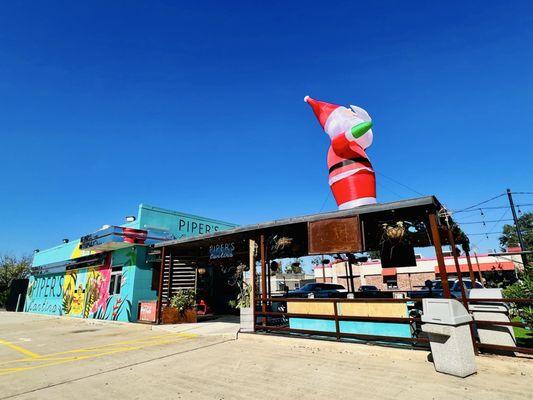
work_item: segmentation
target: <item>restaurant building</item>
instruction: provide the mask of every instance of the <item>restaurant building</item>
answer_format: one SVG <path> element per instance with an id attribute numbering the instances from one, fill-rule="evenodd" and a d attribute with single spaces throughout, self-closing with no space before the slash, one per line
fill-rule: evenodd
<path id="1" fill-rule="evenodd" d="M 163 241 L 208 234 L 237 226 L 229 223 L 142 204 L 138 208 L 137 216 L 128 217 L 128 223 L 119 226 L 105 225 L 95 232 L 48 249 L 37 251 L 34 256 L 24 310 L 33 313 L 122 321 L 136 321 L 138 317 L 138 304 L 142 302 L 157 301 L 160 272 L 159 263 L 150 263 L 150 245 Z"/>
<path id="2" fill-rule="evenodd" d="M 352 266 L 354 281 L 356 289 L 363 285 L 372 285 L 381 290 L 389 290 L 410 291 L 424 288 L 426 280 L 435 280 L 440 279 L 438 261 L 435 257 L 423 257 L 417 253 L 415 265 L 398 268 L 392 267 L 382 267 L 381 260 L 372 260 L 356 264 Z M 495 256 L 487 254 L 475 254 L 472 258 L 472 266 L 475 279 L 483 283 L 490 274 L 496 273 L 513 277 L 519 261 L 519 256 L 514 255 L 504 256 Z M 317 265 L 314 269 L 314 275 L 317 282 L 327 282 L 340 284 L 348 288 L 348 262 L 340 260 L 324 265 Z M 454 257 L 443 252 L 448 279 L 452 281 L 458 278 Z M 460 255 L 458 259 L 462 277 L 469 278 L 469 267 L 466 255 Z"/>

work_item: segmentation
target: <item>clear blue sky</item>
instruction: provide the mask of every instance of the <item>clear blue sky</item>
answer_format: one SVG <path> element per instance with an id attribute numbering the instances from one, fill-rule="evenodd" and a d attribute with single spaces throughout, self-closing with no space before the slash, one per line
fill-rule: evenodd
<path id="1" fill-rule="evenodd" d="M 367 151 L 377 171 L 422 193 L 434 194 L 452 210 L 465 207 L 511 188 L 517 191 L 532 191 L 533 57 L 533 2 L 448 2 L 444 3 L 368 2 L 269 2 L 258 5 L 211 1 L 195 2 L 42 2 L 4 2 L 0 16 L 0 219 L 0 251 L 24 252 L 53 245 L 65 237 L 74 238 L 93 231 L 105 223 L 118 224 L 142 202 L 244 224 L 336 208 L 327 183 L 326 153 L 329 142 L 303 98 L 305 94 L 331 102 L 360 105 L 369 111 L 374 121 L 374 145 Z M 383 202 L 418 196 L 414 192 L 378 174 L 378 200 Z M 472 237 L 482 250 L 496 245 L 496 235 Z M 504 210 L 487 211 L 487 220 L 499 220 Z M 479 213 L 468 213 L 458 220 L 480 221 Z M 484 228 L 475 224 L 464 227 L 466 232 L 482 232 Z M 523 203 L 533 203 L 532 196 L 522 196 Z M 506 204 L 503 197 L 492 205 Z"/>

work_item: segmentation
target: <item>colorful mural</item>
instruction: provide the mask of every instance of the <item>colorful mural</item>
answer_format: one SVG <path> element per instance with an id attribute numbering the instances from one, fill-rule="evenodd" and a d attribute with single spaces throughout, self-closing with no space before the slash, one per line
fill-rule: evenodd
<path id="1" fill-rule="evenodd" d="M 83 241 L 85 249 L 80 249 L 80 239 L 75 240 L 47 249 L 35 253 L 25 307 L 25 311 L 53 315 L 64 315 L 80 318 L 90 318 L 123 321 L 136 321 L 139 301 L 157 300 L 157 293 L 152 286 L 152 267 L 146 260 L 146 247 L 139 242 L 126 240 L 124 235 L 112 235 L 110 243 L 87 240 Z M 229 223 L 140 204 L 137 219 L 122 226 L 105 228 L 87 236 L 83 239 L 99 238 L 108 231 L 112 233 L 130 231 L 137 229 L 144 230 L 149 233 L 145 244 L 171 238 L 200 235 L 236 226 Z M 106 261 L 99 261 L 97 257 L 91 257 L 91 265 L 80 258 L 96 254 L 107 254 Z M 76 268 L 77 264 L 84 266 Z"/>
<path id="2" fill-rule="evenodd" d="M 55 315 L 67 315 L 73 317 L 102 319 L 124 321 L 132 321 L 132 305 L 133 277 L 135 270 L 137 255 L 137 248 L 132 247 L 115 251 L 108 258 L 109 262 L 100 267 L 82 268 L 55 274 L 37 275 L 31 277 L 27 297 L 25 311 Z M 116 277 L 120 276 L 120 282 L 111 288 L 111 276 L 114 269 Z"/>
<path id="3" fill-rule="evenodd" d="M 63 295 L 63 290 L 62 290 L 64 279 L 63 273 L 58 273 L 39 276 L 31 276 L 29 283 L 25 307 L 25 311 L 45 314 L 62 315 L 61 302 Z"/>

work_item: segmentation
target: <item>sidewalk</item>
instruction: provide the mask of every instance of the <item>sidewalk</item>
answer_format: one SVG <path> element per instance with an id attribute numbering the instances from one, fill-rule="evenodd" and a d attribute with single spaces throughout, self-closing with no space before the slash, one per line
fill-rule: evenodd
<path id="1" fill-rule="evenodd" d="M 213 320 L 195 323 L 166 325 L 153 325 L 152 330 L 157 331 L 161 331 L 177 333 L 184 333 L 184 332 L 196 334 L 202 336 L 217 336 L 226 339 L 237 339 L 239 328 L 239 316 L 224 316 Z"/>

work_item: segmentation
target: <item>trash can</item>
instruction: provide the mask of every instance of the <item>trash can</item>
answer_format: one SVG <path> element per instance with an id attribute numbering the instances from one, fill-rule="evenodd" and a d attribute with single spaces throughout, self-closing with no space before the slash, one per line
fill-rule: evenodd
<path id="1" fill-rule="evenodd" d="M 427 333 L 429 338 L 434 365 L 436 371 L 460 377 L 465 377 L 475 373 L 477 369 L 475 361 L 475 356 L 469 324 L 472 318 L 468 312 L 459 301 L 452 299 L 427 298 L 423 300 L 422 331 Z"/>
<path id="2" fill-rule="evenodd" d="M 516 341 L 512 326 L 498 325 L 478 325 L 477 332 L 479 337 L 480 343 L 507 346 L 516 346 Z M 509 313 L 509 307 L 503 302 L 485 302 L 481 303 L 472 303 L 469 307 L 473 315 L 474 321 L 487 321 L 510 322 Z M 470 300 L 494 298 L 494 299 L 503 298 L 502 289 L 472 289 L 469 296 Z"/>

